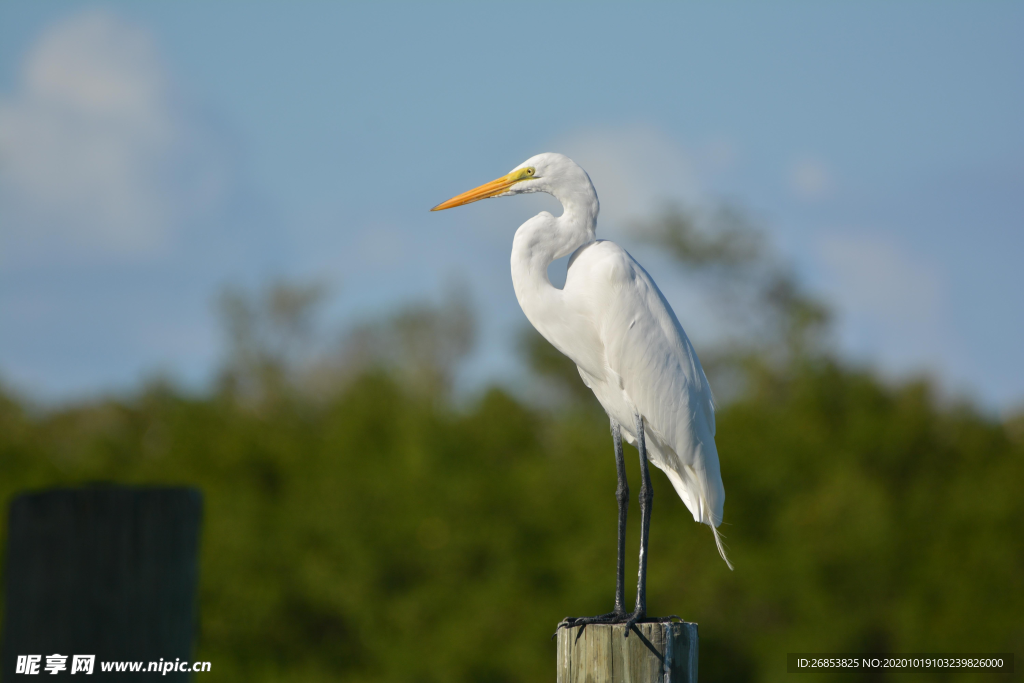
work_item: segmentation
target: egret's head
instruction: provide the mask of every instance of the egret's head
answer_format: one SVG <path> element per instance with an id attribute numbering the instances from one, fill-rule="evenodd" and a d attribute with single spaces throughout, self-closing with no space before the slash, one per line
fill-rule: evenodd
<path id="1" fill-rule="evenodd" d="M 488 198 L 533 192 L 547 192 L 561 199 L 578 192 L 589 194 L 596 200 L 596 195 L 589 177 L 583 169 L 566 156 L 555 153 L 542 153 L 527 160 L 502 177 L 456 196 L 434 207 L 432 211 L 444 210 Z"/>

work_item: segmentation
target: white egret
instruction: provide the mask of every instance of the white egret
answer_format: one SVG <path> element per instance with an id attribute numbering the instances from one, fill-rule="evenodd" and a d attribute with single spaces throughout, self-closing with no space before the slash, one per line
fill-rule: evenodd
<path id="1" fill-rule="evenodd" d="M 583 626 L 595 623 L 627 623 L 626 634 L 637 621 L 658 621 L 646 615 L 646 581 L 648 538 L 653 494 L 647 459 L 665 473 L 696 521 L 710 526 L 719 552 L 731 570 L 716 527 L 721 523 L 725 498 L 715 440 L 715 404 L 709 384 L 696 354 L 674 312 L 648 273 L 619 245 L 594 237 L 599 209 L 598 197 L 588 174 L 567 156 L 545 152 L 529 159 L 504 176 L 439 204 L 433 212 L 488 198 L 543 191 L 559 199 L 564 211 L 558 218 L 544 211 L 522 224 L 514 235 L 510 268 L 515 292 L 524 313 L 539 333 L 577 365 L 583 381 L 593 391 L 610 418 L 618 477 L 618 554 L 615 605 L 612 613 L 596 617 L 566 618 L 559 626 Z M 638 448 L 641 467 L 641 537 L 637 599 L 633 613 L 626 613 L 624 595 L 624 545 L 629 492 L 621 445 L 622 437 Z M 563 289 L 555 288 L 547 277 L 550 263 L 572 253 Z"/>

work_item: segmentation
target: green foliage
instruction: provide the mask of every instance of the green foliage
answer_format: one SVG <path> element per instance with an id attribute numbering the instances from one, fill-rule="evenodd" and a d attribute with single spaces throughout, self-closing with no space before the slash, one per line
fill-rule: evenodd
<path id="1" fill-rule="evenodd" d="M 325 343 L 318 314 L 326 292 L 322 285 L 279 281 L 256 293 L 229 288 L 220 295 L 218 305 L 224 325 L 227 354 L 218 382 L 220 391 L 259 409 L 285 397 L 324 400 L 369 368 L 387 369 L 407 389 L 442 400 L 448 400 L 458 363 L 472 350 L 475 339 L 475 318 L 464 288 L 450 284 L 441 303 L 420 302 L 409 305 L 389 316 L 356 324 L 332 343 Z"/>
<path id="2" fill-rule="evenodd" d="M 130 483 L 173 482 L 200 486 L 207 500 L 202 555 L 200 657 L 213 661 L 219 680 L 512 681 L 551 680 L 554 652 L 549 633 L 563 615 L 605 612 L 613 597 L 615 538 L 614 467 L 605 417 L 587 405 L 559 414 L 537 412 L 495 388 L 459 412 L 376 373 L 365 374 L 325 404 L 285 399 L 259 411 L 226 397 L 189 398 L 159 386 L 123 401 L 99 401 L 43 415 L 30 414 L 9 396 L 0 401 L 0 484 L 5 502 L 19 489 L 102 480 Z M 725 530 L 737 571 L 729 572 L 716 554 L 709 529 L 696 525 L 663 476 L 655 473 L 655 512 L 651 538 L 650 608 L 654 613 L 678 613 L 701 624 L 703 674 L 710 680 L 782 680 L 786 651 L 982 651 L 1023 649 L 1024 640 L 1024 444 L 1012 426 L 995 423 L 963 407 L 940 407 L 924 383 L 889 388 L 867 375 L 824 362 L 807 364 L 787 378 L 765 373 L 747 397 L 720 412 L 719 441 L 728 496 Z M 637 552 L 633 508 L 630 557 Z M 629 459 L 631 481 L 639 477 L 635 457 Z"/>
<path id="3" fill-rule="evenodd" d="M 255 402 L 267 396 L 294 389 L 289 381 L 308 360 L 315 337 L 317 308 L 325 296 L 325 288 L 320 284 L 298 284 L 278 280 L 255 295 L 235 288 L 226 288 L 217 301 L 224 328 L 228 352 L 220 378 L 221 385 L 238 395 L 245 395 Z"/>

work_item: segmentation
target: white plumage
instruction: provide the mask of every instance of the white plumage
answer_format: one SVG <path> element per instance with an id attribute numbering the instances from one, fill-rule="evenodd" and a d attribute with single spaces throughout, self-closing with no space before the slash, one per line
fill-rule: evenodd
<path id="1" fill-rule="evenodd" d="M 619 245 L 594 237 L 600 204 L 588 174 L 572 160 L 560 154 L 546 153 L 532 157 L 501 178 L 449 200 L 434 209 L 439 210 L 490 197 L 544 191 L 556 197 L 564 208 L 560 217 L 544 211 L 525 222 L 515 233 L 511 259 L 512 278 L 517 298 L 530 323 L 558 350 L 575 362 L 582 377 L 628 442 L 636 446 L 636 416 L 641 416 L 650 461 L 665 473 L 696 521 L 710 525 L 721 557 L 729 564 L 716 527 L 721 523 L 725 498 L 715 440 L 715 404 L 709 384 L 695 352 L 672 309 L 648 273 Z M 572 253 L 563 289 L 554 288 L 547 275 L 550 263 Z"/>

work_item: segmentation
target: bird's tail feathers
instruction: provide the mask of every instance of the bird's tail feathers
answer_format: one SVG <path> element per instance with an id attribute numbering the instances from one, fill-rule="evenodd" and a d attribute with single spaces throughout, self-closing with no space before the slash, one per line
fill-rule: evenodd
<path id="1" fill-rule="evenodd" d="M 707 524 L 712 530 L 717 549 L 729 569 L 734 570 L 733 566 L 728 558 L 722 542 L 722 537 L 717 529 L 717 525 L 721 523 L 721 519 L 715 519 L 714 509 L 709 505 L 706 496 L 706 492 L 709 491 L 706 472 L 702 469 L 700 470 L 703 486 L 703 490 L 700 494 L 700 501 L 704 509 L 702 512 L 707 512 Z"/>
<path id="2" fill-rule="evenodd" d="M 735 570 L 727 555 L 721 539 L 721 535 L 713 524 L 709 524 L 714 536 L 715 543 L 720 555 L 730 570 Z"/>
<path id="3" fill-rule="evenodd" d="M 672 461 L 674 465 L 667 465 L 662 459 L 656 460 L 652 458 L 651 462 L 664 471 L 669 478 L 678 494 L 693 515 L 695 522 L 707 524 L 712 529 L 717 549 L 730 570 L 734 569 L 726 553 L 721 536 L 716 527 L 721 521 L 721 515 L 716 515 L 714 507 L 709 504 L 708 499 L 709 490 L 706 472 L 701 467 L 695 468 L 680 463 L 678 458 Z"/>

